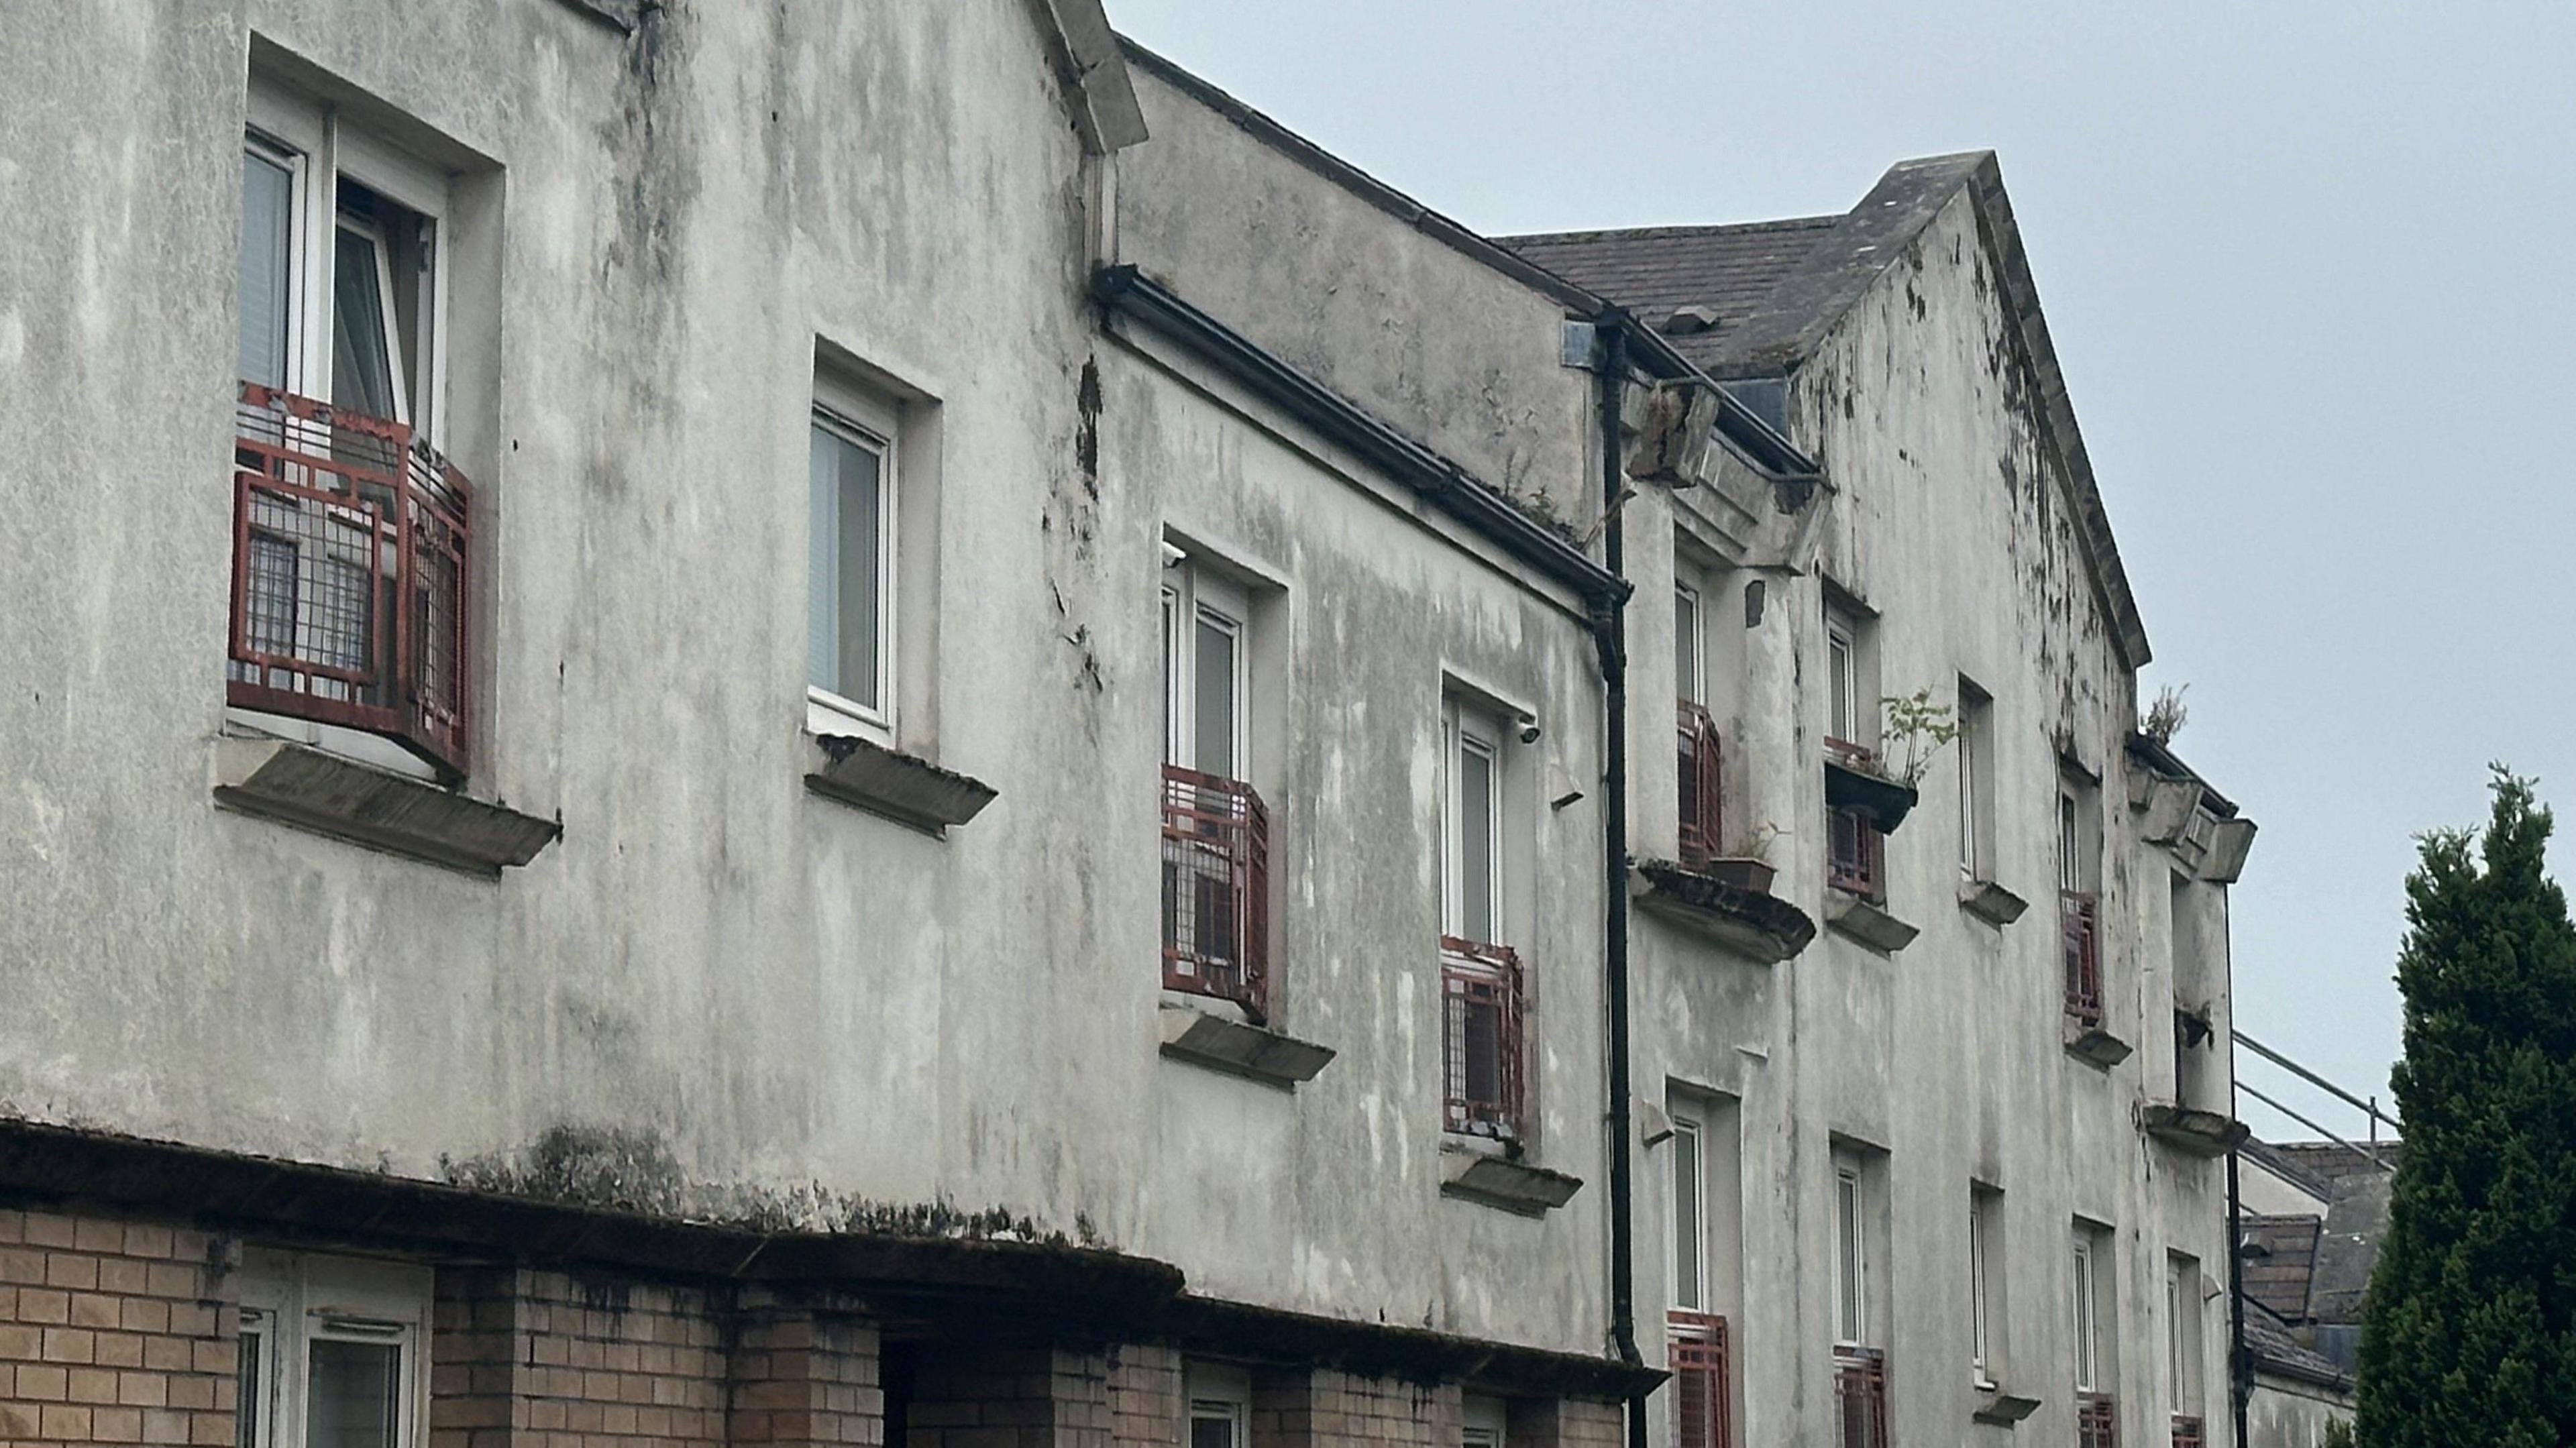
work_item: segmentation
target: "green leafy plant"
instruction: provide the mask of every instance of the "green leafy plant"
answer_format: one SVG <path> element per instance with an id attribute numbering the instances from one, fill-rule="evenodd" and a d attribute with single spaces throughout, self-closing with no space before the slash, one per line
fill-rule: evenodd
<path id="1" fill-rule="evenodd" d="M 1720 853 L 1722 858 L 1748 859 L 1768 863 L 1769 849 L 1784 833 L 1775 823 L 1765 820 L 1730 839 Z"/>
<path id="2" fill-rule="evenodd" d="M 2178 687 L 2169 685 L 2161 687 L 2141 723 L 2141 732 L 2161 745 L 2169 745 L 2187 721 L 2188 711 L 2182 698 L 2190 686 L 2186 684 Z"/>
<path id="3" fill-rule="evenodd" d="M 1917 786 L 1940 749 L 1957 739 L 1962 729 L 1953 706 L 1933 701 L 1928 686 L 1910 695 L 1885 697 L 1881 702 L 1884 746 L 1882 757 L 1894 776 L 1910 787 Z"/>

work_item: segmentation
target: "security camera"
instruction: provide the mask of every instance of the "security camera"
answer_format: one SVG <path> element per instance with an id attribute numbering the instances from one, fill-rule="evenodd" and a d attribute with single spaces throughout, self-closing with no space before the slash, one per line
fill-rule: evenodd
<path id="1" fill-rule="evenodd" d="M 1525 745 L 1532 745 L 1537 743 L 1542 736 L 1542 731 L 1535 722 L 1525 722 L 1519 734 L 1520 742 Z"/>

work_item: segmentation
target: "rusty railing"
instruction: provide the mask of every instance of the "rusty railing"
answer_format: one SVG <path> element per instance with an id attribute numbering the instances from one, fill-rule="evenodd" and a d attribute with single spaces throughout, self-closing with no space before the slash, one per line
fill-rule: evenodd
<path id="1" fill-rule="evenodd" d="M 2061 890 L 2061 929 L 2066 1015 L 2087 1030 L 2099 1026 L 2104 1019 L 2099 954 L 2098 901 L 2093 894 L 2071 890 Z"/>
<path id="2" fill-rule="evenodd" d="M 1248 784 L 1168 764 L 1163 769 L 1162 815 L 1163 975 L 1165 987 L 1235 1001 L 1256 1023 L 1266 1021 L 1268 972 L 1267 812 L 1257 794 Z"/>
<path id="3" fill-rule="evenodd" d="M 1883 1354 L 1872 1349 L 1845 1347 L 1837 1348 L 1834 1360 L 1834 1392 L 1836 1407 L 1835 1448 L 1886 1448 L 1889 1443 L 1886 1364 Z"/>
<path id="4" fill-rule="evenodd" d="M 1678 763 L 1679 851 L 1683 865 L 1696 869 L 1703 868 L 1723 850 L 1721 745 L 1717 727 L 1705 708 L 1687 699 L 1678 703 Z"/>
<path id="5" fill-rule="evenodd" d="M 1884 835 L 1866 815 L 1853 809 L 1831 809 L 1828 813 L 1828 884 L 1874 903 L 1885 899 Z"/>
<path id="6" fill-rule="evenodd" d="M 454 777 L 466 773 L 470 487 L 464 477 L 406 426 L 244 381 L 238 392 L 234 470 L 234 526 L 227 699 L 234 705 L 378 733 L 398 741 Z"/>
<path id="7" fill-rule="evenodd" d="M 1724 1316 L 1673 1308 L 1668 1314 L 1669 1365 L 1675 1388 L 1675 1448 L 1732 1448 L 1731 1384 L 1729 1366 L 1731 1346 Z"/>
<path id="8" fill-rule="evenodd" d="M 2202 1418 L 2175 1413 L 2171 1420 L 2171 1448 L 2206 1448 L 2204 1425 Z"/>
<path id="9" fill-rule="evenodd" d="M 2116 1416 L 2114 1400 L 2108 1393 L 2080 1392 L 2076 1396 L 2077 1420 L 2077 1448 L 2116 1448 Z"/>
<path id="10" fill-rule="evenodd" d="M 1522 969 L 1515 953 L 1507 947 L 1444 936 L 1442 943 L 1443 1054 L 1445 1089 L 1445 1125 L 1448 1131 L 1513 1140 L 1524 1135 L 1527 1104 L 1524 1065 L 1524 1010 Z"/>

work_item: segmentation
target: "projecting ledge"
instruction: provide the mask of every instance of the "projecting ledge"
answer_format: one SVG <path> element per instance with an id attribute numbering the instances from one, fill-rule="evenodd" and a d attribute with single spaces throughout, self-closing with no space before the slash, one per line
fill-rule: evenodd
<path id="1" fill-rule="evenodd" d="M 2133 1052 L 2133 1047 L 2099 1024 L 2067 1017 L 2064 1024 L 2064 1047 L 2069 1054 L 2089 1065 L 2106 1071 L 2126 1060 Z"/>
<path id="2" fill-rule="evenodd" d="M 1286 1089 L 1314 1078 L 1337 1055 L 1334 1049 L 1199 1010 L 1193 1006 L 1167 1001 L 1159 1007 L 1163 1055 Z"/>
<path id="3" fill-rule="evenodd" d="M 1530 1165 L 1465 1144 L 1452 1142 L 1442 1145 L 1442 1194 L 1529 1216 L 1538 1216 L 1566 1204 L 1581 1188 L 1584 1182 L 1567 1174 Z"/>
<path id="4" fill-rule="evenodd" d="M 1997 883 L 1985 880 L 1963 880 L 1958 887 L 1958 898 L 1961 908 L 1999 928 L 2012 924 L 2027 910 L 2029 902 Z"/>
<path id="5" fill-rule="evenodd" d="M 1979 1391 L 1977 1407 L 1972 1411 L 1972 1420 L 1980 1424 L 2011 1427 L 2030 1415 L 2042 1404 L 2039 1398 L 2017 1395 L 2000 1388 L 1984 1388 Z"/>
<path id="6" fill-rule="evenodd" d="M 504 868 L 522 866 L 563 833 L 560 824 L 290 741 L 261 737 L 229 736 L 218 739 L 214 796 L 219 805 L 356 844 L 495 879 Z"/>
<path id="7" fill-rule="evenodd" d="M 856 736 L 824 735 L 812 737 L 813 761 L 804 781 L 811 791 L 939 838 L 946 829 L 969 822 L 998 795 L 996 789 L 974 778 Z"/>
<path id="8" fill-rule="evenodd" d="M 1773 964 L 1793 958 L 1811 942 L 1817 929 L 1812 919 L 1794 905 L 1767 893 L 1749 890 L 1670 861 L 1647 861 L 1634 868 L 1631 888 L 1641 910 L 1758 964 Z"/>
<path id="9" fill-rule="evenodd" d="M 2139 1107 L 2140 1125 L 2149 1135 L 2190 1156 L 2209 1158 L 2225 1156 L 2250 1137 L 2250 1127 L 2219 1112 L 2191 1108 L 2168 1102 L 2150 1102 Z"/>
<path id="10" fill-rule="evenodd" d="M 1826 909 L 1828 924 L 1837 931 L 1878 953 L 1892 955 L 1910 945 L 1919 933 L 1919 929 L 1895 917 L 1874 902 L 1839 889 L 1828 889 Z"/>

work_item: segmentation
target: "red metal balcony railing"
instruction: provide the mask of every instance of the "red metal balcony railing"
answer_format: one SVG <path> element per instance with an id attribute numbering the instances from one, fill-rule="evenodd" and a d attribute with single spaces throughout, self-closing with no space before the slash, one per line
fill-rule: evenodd
<path id="1" fill-rule="evenodd" d="M 1887 1448 L 1889 1441 L 1886 1366 L 1884 1355 L 1874 1350 L 1846 1347 L 1837 1349 L 1834 1361 L 1834 1390 L 1836 1407 L 1835 1448 Z"/>
<path id="2" fill-rule="evenodd" d="M 1678 705 L 1678 747 L 1679 853 L 1684 866 L 1703 869 L 1724 848 L 1721 802 L 1721 744 L 1716 725 L 1704 707 L 1684 699 Z"/>
<path id="3" fill-rule="evenodd" d="M 2116 1415 L 2114 1402 L 2110 1394 L 2079 1392 L 2076 1399 L 2077 1417 L 2077 1448 L 2116 1448 Z"/>
<path id="4" fill-rule="evenodd" d="M 2098 1027 L 2104 1019 L 2099 956 L 2098 901 L 2093 894 L 2063 889 L 2061 893 L 2061 929 L 2066 1015 L 2085 1028 Z"/>
<path id="5" fill-rule="evenodd" d="M 1162 815 L 1163 977 L 1167 988 L 1233 1000 L 1256 1022 L 1266 1021 L 1268 962 L 1267 812 L 1257 794 L 1248 784 L 1168 764 L 1163 769 Z"/>
<path id="6" fill-rule="evenodd" d="M 1524 1017 L 1522 969 L 1515 952 L 1505 947 L 1444 936 L 1442 945 L 1443 1054 L 1445 1086 L 1445 1126 L 1449 1131 L 1509 1140 L 1521 1137 L 1525 1130 Z"/>
<path id="7" fill-rule="evenodd" d="M 234 531 L 227 697 L 230 704 L 378 733 L 398 741 L 454 777 L 466 773 L 470 489 L 466 479 L 406 426 L 244 381 L 238 395 L 234 471 Z"/>
<path id="8" fill-rule="evenodd" d="M 1866 815 L 1852 809 L 1833 809 L 1828 811 L 1828 884 L 1876 903 L 1885 899 L 1884 862 L 1884 835 Z"/>
<path id="9" fill-rule="evenodd" d="M 2176 1414 L 2171 1418 L 2171 1448 L 2206 1448 L 2206 1444 L 2203 1420 L 2198 1417 Z"/>
<path id="10" fill-rule="evenodd" d="M 1723 1316 L 1676 1309 L 1668 1313 L 1669 1364 L 1675 1389 L 1675 1448 L 1732 1448 L 1732 1422 L 1728 1324 Z"/>

